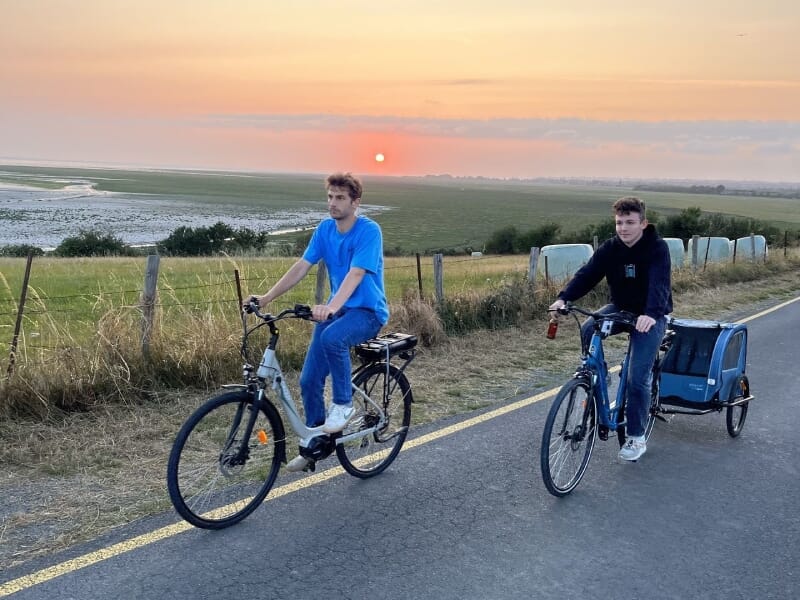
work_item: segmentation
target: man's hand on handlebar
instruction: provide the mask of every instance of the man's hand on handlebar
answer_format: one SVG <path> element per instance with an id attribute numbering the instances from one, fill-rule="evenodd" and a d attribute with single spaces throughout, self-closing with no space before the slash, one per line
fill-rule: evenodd
<path id="1" fill-rule="evenodd" d="M 325 321 L 334 315 L 334 311 L 327 305 L 314 305 L 312 308 L 312 320 L 320 322 L 324 322 Z"/>
<path id="2" fill-rule="evenodd" d="M 567 314 L 565 311 L 566 306 L 566 302 L 559 298 L 548 308 L 548 312 L 552 320 L 553 319 L 560 320 L 560 316 Z"/>
<path id="3" fill-rule="evenodd" d="M 252 295 L 246 300 L 242 302 L 242 310 L 247 313 L 250 314 L 254 312 L 254 309 L 258 309 L 258 308 L 263 305 L 267 303 L 262 301 L 263 297 Z"/>

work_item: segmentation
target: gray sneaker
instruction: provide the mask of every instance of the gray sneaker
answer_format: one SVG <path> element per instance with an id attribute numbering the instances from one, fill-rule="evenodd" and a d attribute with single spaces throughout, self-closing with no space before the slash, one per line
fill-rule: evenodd
<path id="1" fill-rule="evenodd" d="M 327 433 L 336 433 L 342 431 L 352 417 L 354 416 L 355 412 L 352 405 L 343 405 L 334 403 L 331 406 L 326 419 L 325 423 L 322 430 Z"/>
<path id="2" fill-rule="evenodd" d="M 300 454 L 288 463 L 286 467 L 287 471 L 292 472 L 300 472 L 308 470 L 312 462 L 312 460 L 305 457 Z"/>
<path id="3" fill-rule="evenodd" d="M 644 437 L 636 437 L 630 436 L 619 452 L 619 458 L 628 461 L 637 461 L 646 451 L 646 442 Z"/>

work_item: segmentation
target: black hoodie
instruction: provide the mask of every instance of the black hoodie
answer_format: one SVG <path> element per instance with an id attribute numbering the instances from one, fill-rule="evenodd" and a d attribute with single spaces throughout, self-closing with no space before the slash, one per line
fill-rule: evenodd
<path id="1" fill-rule="evenodd" d="M 657 319 L 671 313 L 673 308 L 671 290 L 671 265 L 669 248 L 656 232 L 651 223 L 644 229 L 642 237 L 632 247 L 628 247 L 616 236 L 603 243 L 584 266 L 580 268 L 558 297 L 565 301 L 576 301 L 590 291 L 605 277 L 610 289 L 610 301 L 619 309 Z"/>

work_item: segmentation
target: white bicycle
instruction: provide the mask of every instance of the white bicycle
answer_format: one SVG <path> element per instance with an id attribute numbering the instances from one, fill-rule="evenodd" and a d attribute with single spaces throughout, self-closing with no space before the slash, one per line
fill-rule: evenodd
<path id="1" fill-rule="evenodd" d="M 167 481 L 170 498 L 177 512 L 192 525 L 208 529 L 220 529 L 237 523 L 254 511 L 263 501 L 273 486 L 282 463 L 286 462 L 286 442 L 283 418 L 268 394 L 276 393 L 288 421 L 299 439 L 300 453 L 311 460 L 311 466 L 335 452 L 343 468 L 354 477 L 367 478 L 383 472 L 396 458 L 407 436 L 411 417 L 412 392 L 404 371 L 415 356 L 416 336 L 400 333 L 383 335 L 354 347 L 361 364 L 353 371 L 352 381 L 354 416 L 341 433 L 329 434 L 322 431 L 322 426 L 310 428 L 305 425 L 284 378 L 276 353 L 279 337 L 277 322 L 287 318 L 311 319 L 311 308 L 305 305 L 298 305 L 274 315 L 259 313 L 257 304 L 251 303 L 249 309 L 243 312 L 243 331 L 241 353 L 244 360 L 242 384 L 222 386 L 230 391 L 207 401 L 190 416 L 177 434 L 168 461 Z M 251 332 L 265 325 L 270 329 L 269 343 L 257 368 L 248 357 L 247 341 Z M 258 324 L 248 329 L 247 311 L 259 318 Z M 403 362 L 393 364 L 395 357 Z"/>

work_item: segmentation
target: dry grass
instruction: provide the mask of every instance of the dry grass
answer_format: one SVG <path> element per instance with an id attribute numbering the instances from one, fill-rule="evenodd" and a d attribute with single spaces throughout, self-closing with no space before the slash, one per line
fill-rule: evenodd
<path id="1" fill-rule="evenodd" d="M 205 393 L 159 393 L 144 400 L 90 405 L 78 413 L 51 407 L 39 416 L 0 421 L 0 496 L 0 569 L 73 545 L 141 516 L 169 509 L 164 479 L 165 465 L 171 441 L 183 420 L 209 394 Z M 414 387 L 413 423 L 419 424 L 493 404 L 521 393 L 533 393 L 559 384 L 578 360 L 577 327 L 562 323 L 557 340 L 546 341 L 543 310 L 532 320 L 522 320 L 517 327 L 483 330 L 449 338 L 430 303 L 410 300 L 394 310 L 392 326 L 416 332 L 426 343 L 408 372 Z M 680 275 L 687 280 L 677 282 L 683 291 L 676 293 L 675 315 L 702 318 L 734 319 L 758 307 L 794 295 L 800 290 L 800 275 L 795 267 L 761 278 L 756 286 L 751 282 L 703 284 L 699 275 Z M 231 350 L 231 361 L 238 364 L 237 348 L 238 330 L 235 326 L 201 331 L 179 330 L 154 344 L 154 356 L 166 361 L 159 352 L 182 335 L 198 335 L 191 345 L 195 350 L 165 362 L 164 371 L 192 369 L 214 349 L 226 344 Z M 135 329 L 137 321 L 109 317 L 103 328 L 106 342 L 85 350 L 100 370 L 124 357 L 118 372 L 119 386 L 130 383 L 134 351 L 125 349 L 125 330 Z M 299 340 L 295 349 L 290 348 L 291 338 L 301 339 L 300 330 L 283 330 L 287 351 L 301 353 L 305 342 Z M 196 375 L 197 381 L 211 382 L 214 369 L 224 367 L 220 364 Z M 296 373 L 289 372 L 289 386 L 296 390 Z M 79 383 L 88 386 L 92 379 L 86 378 Z M 539 300 L 545 306 L 550 298 Z"/>

